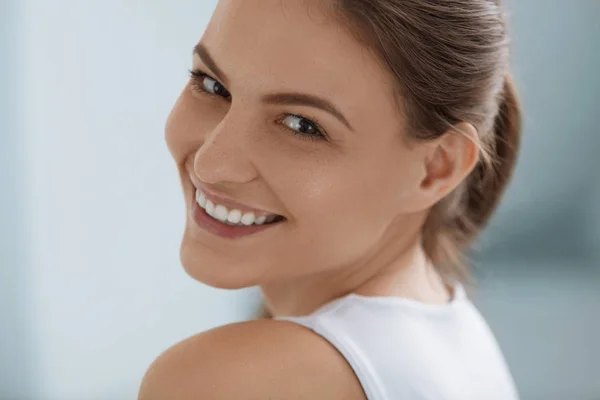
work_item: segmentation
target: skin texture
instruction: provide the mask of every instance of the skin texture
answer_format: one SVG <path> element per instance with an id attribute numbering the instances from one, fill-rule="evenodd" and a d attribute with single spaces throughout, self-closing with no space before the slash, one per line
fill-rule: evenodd
<path id="1" fill-rule="evenodd" d="M 299 0 L 221 0 L 200 42 L 219 69 L 195 53 L 192 67 L 210 78 L 192 78 L 184 88 L 166 124 L 166 142 L 179 170 L 187 211 L 180 256 L 188 275 L 210 286 L 232 289 L 260 285 L 273 315 L 304 315 L 333 299 L 352 291 L 365 295 L 403 296 L 430 303 L 447 303 L 450 293 L 424 256 L 420 244 L 420 230 L 430 207 L 456 187 L 477 163 L 477 135 L 473 127 L 465 122 L 435 141 L 417 142 L 406 139 L 404 116 L 398 111 L 391 78 L 374 55 L 318 8 L 324 2 Z M 163 353 L 150 368 L 140 388 L 140 400 L 172 398 L 301 398 L 364 399 L 351 369 L 332 347 L 308 330 L 283 321 L 254 321 L 220 327 L 188 339 Z M 248 205 L 285 216 L 287 220 L 260 233 L 234 240 L 217 237 L 199 228 L 190 215 L 195 193 L 191 177 L 208 189 Z M 263 96 L 283 92 L 301 92 L 329 100 L 345 117 L 351 129 L 332 114 L 318 108 L 301 105 L 264 103 Z M 307 140 L 289 130 L 290 115 L 299 115 L 317 123 L 327 136 L 325 140 Z M 197 87 L 218 82 L 232 95 L 228 99 L 200 92 Z"/>
<path id="2" fill-rule="evenodd" d="M 214 399 L 227 400 L 302 399 L 329 399 L 364 400 L 363 391 L 343 357 L 323 339 L 309 332 L 306 328 L 289 322 L 265 320 L 227 325 L 184 340 L 171 348 L 155 361 L 148 371 L 139 393 L 139 399 L 150 400 L 176 399 L 181 400 Z"/>

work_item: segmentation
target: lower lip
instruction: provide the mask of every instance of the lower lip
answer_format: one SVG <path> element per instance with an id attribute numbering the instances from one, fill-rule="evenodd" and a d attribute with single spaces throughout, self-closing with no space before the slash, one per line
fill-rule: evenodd
<path id="1" fill-rule="evenodd" d="M 270 224 L 242 226 L 231 226 L 220 222 L 214 219 L 206 213 L 207 212 L 194 201 L 192 203 L 192 209 L 193 219 L 199 227 L 213 234 L 224 238 L 233 239 L 254 234 L 279 225 L 282 221 Z"/>

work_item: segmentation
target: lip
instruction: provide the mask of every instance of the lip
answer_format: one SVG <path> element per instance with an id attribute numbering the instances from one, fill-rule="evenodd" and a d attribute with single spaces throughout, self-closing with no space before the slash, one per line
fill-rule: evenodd
<path id="1" fill-rule="evenodd" d="M 233 226 L 224 224 L 209 216 L 204 209 L 200 207 L 193 196 L 191 212 L 192 218 L 197 226 L 206 231 L 214 235 L 227 239 L 235 239 L 251 235 L 263 231 L 268 230 L 282 224 L 283 220 L 272 224 L 241 226 Z"/>
<path id="2" fill-rule="evenodd" d="M 203 193 L 207 200 L 211 200 L 214 204 L 218 204 L 224 206 L 229 210 L 236 209 L 243 213 L 252 212 L 254 213 L 256 218 L 264 216 L 268 216 L 273 215 L 279 216 L 280 214 L 240 203 L 230 198 L 218 193 L 216 193 L 199 184 L 191 175 L 190 180 L 195 188 Z"/>

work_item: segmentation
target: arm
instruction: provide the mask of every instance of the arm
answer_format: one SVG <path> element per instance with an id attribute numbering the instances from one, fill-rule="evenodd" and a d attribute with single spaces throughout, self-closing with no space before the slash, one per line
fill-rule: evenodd
<path id="1" fill-rule="evenodd" d="M 260 320 L 227 325 L 193 336 L 175 345 L 159 356 L 146 372 L 140 388 L 138 400 L 143 400 L 252 399 L 298 399 L 365 400 L 362 389 L 351 368 L 340 354 L 327 341 L 304 327 L 286 321 Z"/>

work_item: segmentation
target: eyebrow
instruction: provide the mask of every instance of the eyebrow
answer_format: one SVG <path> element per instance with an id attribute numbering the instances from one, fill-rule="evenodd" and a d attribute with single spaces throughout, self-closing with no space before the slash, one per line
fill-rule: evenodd
<path id="1" fill-rule="evenodd" d="M 309 94 L 297 92 L 284 92 L 280 93 L 266 94 L 261 97 L 261 101 L 267 104 L 278 105 L 293 105 L 314 107 L 328 112 L 339 120 L 350 130 L 354 132 L 354 129 L 339 109 L 332 103 L 328 100 L 321 97 Z M 197 54 L 204 63 L 216 76 L 220 80 L 227 85 L 227 77 L 218 66 L 206 48 L 202 43 L 198 43 L 194 48 L 193 54 Z"/>

